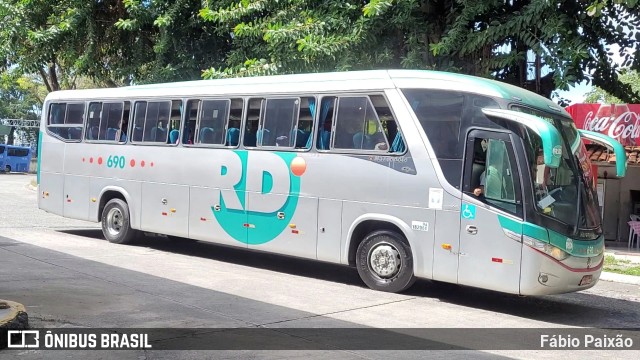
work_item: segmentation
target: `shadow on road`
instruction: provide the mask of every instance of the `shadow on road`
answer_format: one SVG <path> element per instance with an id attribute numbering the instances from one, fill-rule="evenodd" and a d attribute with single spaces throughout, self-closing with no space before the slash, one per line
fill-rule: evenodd
<path id="1" fill-rule="evenodd" d="M 596 295 L 582 292 L 550 296 L 524 297 L 428 280 L 418 280 L 414 286 L 405 292 L 406 295 L 435 299 L 439 301 L 488 311 L 492 311 L 555 324 L 601 328 L 614 327 L 627 327 L 639 328 L 640 322 L 640 303 Z M 171 240 L 163 236 L 146 235 L 139 238 L 134 246 L 143 247 L 239 265 L 247 266 L 289 274 L 351 285 L 365 287 L 355 269 L 339 265 L 253 251 L 186 239 Z M 104 240 L 100 229 L 76 229 L 60 231 L 71 235 Z M 482 327 L 492 324 L 478 324 Z"/>

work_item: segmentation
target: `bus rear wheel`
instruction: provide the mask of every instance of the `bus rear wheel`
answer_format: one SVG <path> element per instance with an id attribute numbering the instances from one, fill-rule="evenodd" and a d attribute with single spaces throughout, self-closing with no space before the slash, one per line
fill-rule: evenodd
<path id="1" fill-rule="evenodd" d="M 6 165 L 5 169 L 5 173 L 10 173 L 11 171 L 11 167 L 8 165 Z"/>
<path id="2" fill-rule="evenodd" d="M 356 257 L 356 264 L 359 275 L 366 285 L 372 289 L 381 291 L 397 293 L 407 289 L 415 282 L 415 277 L 413 273 L 413 261 L 410 248 L 404 240 L 404 237 L 395 232 L 386 230 L 370 232 L 358 246 Z"/>
<path id="3" fill-rule="evenodd" d="M 126 202 L 117 198 L 115 198 L 108 201 L 103 210 L 101 219 L 103 235 L 109 242 L 119 244 L 129 244 L 133 242 L 137 234 L 137 231 L 131 228 L 129 208 Z"/>

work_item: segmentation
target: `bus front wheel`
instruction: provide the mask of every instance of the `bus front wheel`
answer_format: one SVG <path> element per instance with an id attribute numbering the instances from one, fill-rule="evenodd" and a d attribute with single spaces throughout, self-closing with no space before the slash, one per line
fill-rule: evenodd
<path id="1" fill-rule="evenodd" d="M 108 201 L 103 210 L 101 219 L 102 225 L 102 229 L 104 236 L 109 242 L 119 244 L 131 244 L 135 238 L 137 231 L 131 228 L 129 208 L 126 202 L 117 198 L 115 198 Z"/>
<path id="2" fill-rule="evenodd" d="M 366 285 L 372 289 L 387 292 L 400 292 L 410 287 L 415 281 L 415 277 L 413 273 L 413 261 L 410 248 L 402 236 L 395 232 L 386 230 L 370 232 L 358 246 L 356 257 L 356 264 L 359 275 Z"/>

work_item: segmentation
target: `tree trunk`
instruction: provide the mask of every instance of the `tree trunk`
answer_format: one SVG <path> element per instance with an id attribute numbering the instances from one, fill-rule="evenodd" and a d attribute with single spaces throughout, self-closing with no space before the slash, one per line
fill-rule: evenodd
<path id="1" fill-rule="evenodd" d="M 15 127 L 11 126 L 10 129 L 7 139 L 7 145 L 14 145 L 15 131 Z"/>
<path id="2" fill-rule="evenodd" d="M 53 62 L 49 64 L 49 68 L 48 73 L 50 79 L 51 91 L 55 91 L 60 90 L 60 87 L 56 71 L 56 63 L 54 60 Z"/>

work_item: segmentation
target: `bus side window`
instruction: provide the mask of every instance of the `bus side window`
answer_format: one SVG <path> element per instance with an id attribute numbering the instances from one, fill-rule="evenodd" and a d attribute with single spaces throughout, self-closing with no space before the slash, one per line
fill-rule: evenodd
<path id="1" fill-rule="evenodd" d="M 171 117 L 168 125 L 169 137 L 168 144 L 178 144 L 180 137 L 180 126 L 182 115 L 182 102 L 178 100 L 173 100 L 171 104 Z"/>
<path id="2" fill-rule="evenodd" d="M 198 143 L 205 144 L 224 145 L 226 137 L 226 130 L 229 117 L 230 106 L 231 100 L 203 100 L 200 108 L 199 123 L 199 132 Z"/>
<path id="3" fill-rule="evenodd" d="M 507 152 L 505 141 L 490 139 L 488 142 L 485 175 L 485 197 L 489 200 L 495 200 L 503 203 L 510 203 L 515 204 L 513 170 L 510 165 L 509 156 Z"/>
<path id="4" fill-rule="evenodd" d="M 171 101 L 158 101 L 156 102 L 148 102 L 146 105 L 146 115 L 144 119 L 143 134 L 142 142 L 146 142 L 167 143 L 168 139 L 168 129 L 171 112 Z"/>
<path id="5" fill-rule="evenodd" d="M 103 105 L 100 123 L 100 133 L 99 140 L 114 141 L 120 141 L 119 137 L 123 120 L 123 103 L 105 103 Z"/>
<path id="6" fill-rule="evenodd" d="M 129 128 L 129 121 L 131 109 L 131 104 L 129 101 L 125 101 L 123 105 L 124 105 L 122 116 L 121 125 L 119 130 L 119 134 L 116 139 L 120 142 L 127 142 L 128 138 Z"/>
<path id="7" fill-rule="evenodd" d="M 87 122 L 86 133 L 85 138 L 89 140 L 99 140 L 100 130 L 100 117 L 102 110 L 102 102 L 93 102 L 89 104 L 88 120 Z"/>
<path id="8" fill-rule="evenodd" d="M 336 97 L 323 97 L 320 102 L 318 118 L 316 148 L 319 150 L 329 150 L 331 141 L 331 137 L 333 118 L 336 100 Z"/>
<path id="9" fill-rule="evenodd" d="M 84 112 L 84 103 L 55 103 L 50 105 L 50 109 L 47 126 L 47 130 L 55 135 L 64 141 L 71 140 L 77 141 L 82 139 L 82 128 Z"/>
<path id="10" fill-rule="evenodd" d="M 185 144 L 195 144 L 196 140 L 197 123 L 198 111 L 201 101 L 197 99 L 192 99 L 187 102 L 186 111 L 186 115 L 185 117 L 186 121 L 183 132 L 182 143 Z"/>
<path id="11" fill-rule="evenodd" d="M 251 98 L 249 102 L 248 112 L 246 116 L 245 128 L 243 138 L 243 145 L 246 147 L 255 147 L 257 143 L 257 135 L 259 124 L 260 119 L 263 106 L 264 100 L 263 98 Z"/>
<path id="12" fill-rule="evenodd" d="M 244 102 L 243 99 L 232 99 L 231 103 L 231 107 L 229 115 L 229 121 L 226 132 L 225 145 L 234 147 L 238 145 L 243 111 Z"/>
<path id="13" fill-rule="evenodd" d="M 481 200 L 496 207 L 515 214 L 519 214 L 519 196 L 516 190 L 519 183 L 516 177 L 518 173 L 515 167 L 515 162 L 512 158 L 511 143 L 503 140 L 489 137 L 473 137 L 468 144 L 466 168 L 468 172 L 465 178 L 465 191 L 470 192 Z"/>
<path id="14" fill-rule="evenodd" d="M 145 121 L 147 106 L 146 100 L 141 102 L 136 102 L 134 108 L 134 121 L 132 131 L 132 135 L 131 140 L 135 142 L 141 142 L 143 139 Z"/>
<path id="15" fill-rule="evenodd" d="M 316 104 L 316 99 L 313 97 L 302 97 L 300 105 L 298 119 L 298 123 L 291 132 L 291 138 L 295 140 L 295 149 L 307 149 L 311 148 L 313 128 L 313 121 L 315 116 Z"/>
<path id="16" fill-rule="evenodd" d="M 257 134 L 257 146 L 282 147 L 286 147 L 290 148 L 294 147 L 295 127 L 298 121 L 300 101 L 300 98 L 285 98 L 283 99 L 267 99 L 265 108 Z"/>
<path id="17" fill-rule="evenodd" d="M 388 103 L 383 95 L 371 95 L 370 98 L 374 106 L 375 111 L 378 116 L 382 128 L 387 140 L 390 145 L 389 152 L 396 153 L 403 153 L 406 149 L 406 145 L 404 139 Z"/>
<path id="18" fill-rule="evenodd" d="M 50 105 L 49 121 L 49 125 L 59 125 L 64 124 L 64 120 L 66 108 L 66 103 L 54 103 Z"/>
<path id="19" fill-rule="evenodd" d="M 70 127 L 68 133 L 68 139 L 73 140 L 81 140 L 82 134 L 82 128 L 84 113 L 84 103 L 76 103 L 72 104 L 68 104 L 66 114 L 65 120 L 65 124 L 71 125 L 75 124 L 79 126 Z"/>
<path id="20" fill-rule="evenodd" d="M 486 181 L 486 161 L 487 139 L 479 138 L 475 138 L 473 144 L 473 157 L 471 171 L 471 187 L 475 196 L 484 196 L 484 193 Z"/>
<path id="21" fill-rule="evenodd" d="M 380 150 L 386 152 L 389 148 L 389 144 L 378 117 L 368 96 L 360 97 L 340 97 L 338 101 L 335 130 L 335 137 L 332 148 L 341 149 L 368 150 Z"/>

